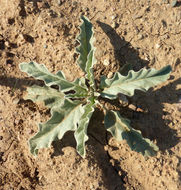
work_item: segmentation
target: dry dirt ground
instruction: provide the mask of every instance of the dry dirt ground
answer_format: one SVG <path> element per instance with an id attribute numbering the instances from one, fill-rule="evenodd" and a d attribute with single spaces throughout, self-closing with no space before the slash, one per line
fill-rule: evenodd
<path id="1" fill-rule="evenodd" d="M 179 4 L 175 7 L 170 6 L 171 1 L 164 0 L 84 0 L 0 0 L 0 7 L 0 165 L 0 190 L 113 190 L 181 190 L 181 78 L 181 8 Z M 103 126 L 103 112 L 98 107 L 91 120 L 89 127 L 89 140 L 86 145 L 87 155 L 83 160 L 75 151 L 76 144 L 72 133 L 67 133 L 63 139 L 54 143 L 50 149 L 41 149 L 37 158 L 33 157 L 29 152 L 27 141 L 38 131 L 37 124 L 47 120 L 50 116 L 49 111 L 43 107 L 23 99 L 27 87 L 37 82 L 20 71 L 18 67 L 19 63 L 32 61 L 45 64 L 52 73 L 62 69 L 68 80 L 72 80 L 83 75 L 76 63 L 75 47 L 77 46 L 76 37 L 79 33 L 80 15 L 86 15 L 94 25 L 97 64 L 95 65 L 94 72 L 98 82 L 101 75 L 111 75 L 127 62 L 132 64 L 134 70 L 138 70 L 143 67 L 153 67 L 158 69 L 168 64 L 172 65 L 173 71 L 169 80 L 162 85 L 150 90 L 146 93 L 136 92 L 135 96 L 129 99 L 129 105 L 124 107 L 117 101 L 107 103 L 110 108 L 117 109 L 131 120 L 134 127 L 142 131 L 144 136 L 151 139 L 158 145 L 160 150 L 156 156 L 146 159 L 141 155 L 130 150 L 125 142 L 116 142 L 105 130 Z"/>

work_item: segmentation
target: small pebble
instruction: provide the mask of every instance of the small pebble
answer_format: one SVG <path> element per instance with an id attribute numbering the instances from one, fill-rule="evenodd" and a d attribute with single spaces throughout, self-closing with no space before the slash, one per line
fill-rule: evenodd
<path id="1" fill-rule="evenodd" d="M 16 97 L 12 100 L 13 104 L 18 104 L 19 103 L 19 99 L 20 98 Z"/>
<path id="2" fill-rule="evenodd" d="M 107 151 L 108 151 L 108 145 L 106 145 L 105 147 L 104 145 L 104 150 Z"/>
<path id="3" fill-rule="evenodd" d="M 8 41 L 4 41 L 6 42 L 4 43 L 6 47 L 9 47 L 10 45 Z"/>
<path id="4" fill-rule="evenodd" d="M 144 38 L 143 34 L 138 34 L 138 40 L 142 40 Z"/>
<path id="5" fill-rule="evenodd" d="M 158 49 L 159 49 L 161 45 L 159 44 L 155 44 L 155 48 Z"/>
<path id="6" fill-rule="evenodd" d="M 117 15 L 114 15 L 110 17 L 112 18 L 110 19 L 115 20 L 117 17 Z"/>
<path id="7" fill-rule="evenodd" d="M 112 78 L 113 74 L 113 72 L 109 72 L 107 76 L 108 79 Z"/>
<path id="8" fill-rule="evenodd" d="M 135 111 L 136 110 L 136 106 L 132 104 L 131 103 L 128 107 L 133 110 Z"/>
<path id="9" fill-rule="evenodd" d="M 57 0 L 57 3 L 59 6 L 62 5 L 62 1 L 61 0 Z"/>
<path id="10" fill-rule="evenodd" d="M 85 12 L 85 16 L 88 16 L 89 14 L 89 12 Z"/>
<path id="11" fill-rule="evenodd" d="M 103 65 L 107 66 L 111 63 L 107 60 L 108 59 L 104 60 Z"/>
<path id="12" fill-rule="evenodd" d="M 113 22 L 111 26 L 111 27 L 115 29 L 117 27 L 117 23 L 115 22 Z"/>

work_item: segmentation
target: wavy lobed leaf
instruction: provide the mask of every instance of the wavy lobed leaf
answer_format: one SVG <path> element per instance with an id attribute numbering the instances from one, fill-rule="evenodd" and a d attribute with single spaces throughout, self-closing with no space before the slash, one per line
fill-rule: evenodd
<path id="1" fill-rule="evenodd" d="M 140 131 L 138 130 L 133 129 L 130 125 L 130 121 L 120 116 L 119 112 L 115 111 L 108 111 L 105 117 L 105 119 L 104 121 L 106 129 L 110 132 L 115 139 L 119 141 L 122 140 L 126 140 L 130 148 L 134 151 L 142 153 L 145 156 L 154 156 L 158 150 L 158 147 L 152 142 L 148 139 L 147 138 L 143 138 Z"/>
<path id="2" fill-rule="evenodd" d="M 88 82 L 91 88 L 93 88 L 93 90 L 96 90 L 94 78 L 93 71 L 93 66 L 96 62 L 96 60 L 94 56 L 94 52 L 92 49 L 88 56 L 88 59 L 86 65 L 86 69 L 85 69 L 87 74 L 86 75 L 87 80 L 88 78 Z"/>
<path id="3" fill-rule="evenodd" d="M 61 105 L 64 101 L 64 97 L 65 95 L 57 90 L 46 86 L 41 87 L 36 85 L 31 86 L 33 87 L 28 87 L 27 89 L 28 93 L 25 97 L 25 99 L 29 99 L 33 101 L 34 102 L 44 102 L 44 105 L 48 107 L 48 108 L 52 108 L 52 109 L 57 107 L 61 106 Z"/>
<path id="4" fill-rule="evenodd" d="M 53 140 L 61 139 L 66 132 L 71 130 L 73 131 L 77 129 L 77 125 L 80 119 L 84 113 L 84 110 L 82 106 L 80 101 L 75 101 L 73 102 L 70 100 L 65 99 L 65 100 L 61 107 L 57 107 L 56 109 L 51 110 L 51 116 L 50 120 L 45 123 L 41 124 L 39 124 L 39 130 L 37 134 L 29 140 L 30 151 L 33 155 L 37 156 L 39 148 L 50 147 Z"/>
<path id="5" fill-rule="evenodd" d="M 47 86 L 58 85 L 60 90 L 63 92 L 69 91 L 72 90 L 80 92 L 83 94 L 87 94 L 87 88 L 85 84 L 85 83 L 81 82 L 84 80 L 78 79 L 77 79 L 73 82 L 67 81 L 63 73 L 64 72 L 59 71 L 55 74 L 50 73 L 47 68 L 43 64 L 39 64 L 34 62 L 29 62 L 31 63 L 21 63 L 20 66 L 21 71 L 26 72 L 28 75 L 40 80 L 43 80 Z"/>
<path id="6" fill-rule="evenodd" d="M 106 77 L 102 77 L 101 80 L 100 88 L 103 89 L 101 96 L 107 98 L 112 99 L 116 99 L 118 94 L 121 93 L 128 96 L 133 96 L 136 89 L 143 91 L 147 90 L 151 87 L 153 87 L 167 80 L 170 74 L 171 70 L 171 66 L 169 65 L 159 70 L 151 69 L 141 69 L 139 72 L 129 71 L 127 76 L 123 76 L 119 73 L 117 72 L 115 73 L 112 79 L 107 79 Z"/>
<path id="7" fill-rule="evenodd" d="M 88 139 L 87 133 L 87 129 L 89 122 L 94 110 L 95 102 L 93 97 L 90 97 L 88 100 L 88 104 L 87 104 L 83 107 L 84 109 L 84 113 L 80 119 L 79 124 L 78 122 L 78 127 L 75 132 L 74 134 L 77 144 L 77 152 L 84 158 L 86 153 L 85 148 L 85 143 Z"/>
<path id="8" fill-rule="evenodd" d="M 88 79 L 89 83 L 90 86 L 94 89 L 95 89 L 95 85 L 93 73 L 93 66 L 96 62 L 96 60 L 94 56 L 94 53 L 95 49 L 93 45 L 94 40 L 93 33 L 93 27 L 91 22 L 84 16 L 81 17 L 82 23 L 80 27 L 80 34 L 77 38 L 77 39 L 80 44 L 76 49 L 76 50 L 79 54 L 79 57 L 77 61 L 82 70 L 86 73 L 86 78 Z"/>

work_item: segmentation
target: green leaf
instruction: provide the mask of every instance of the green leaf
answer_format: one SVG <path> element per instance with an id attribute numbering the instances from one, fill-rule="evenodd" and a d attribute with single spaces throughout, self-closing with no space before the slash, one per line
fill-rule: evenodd
<path id="1" fill-rule="evenodd" d="M 72 90 L 86 93 L 87 92 L 87 88 L 85 84 L 82 83 L 82 80 L 78 79 L 75 79 L 77 80 L 73 82 L 67 81 L 63 73 L 64 72 L 59 71 L 55 74 L 50 73 L 47 68 L 43 64 L 39 64 L 34 62 L 29 62 L 31 63 L 21 63 L 20 66 L 21 71 L 26 72 L 28 75 L 40 80 L 43 80 L 47 86 L 58 85 L 60 90 L 63 92 L 69 91 Z"/>
<path id="2" fill-rule="evenodd" d="M 61 107 L 57 107 L 56 109 L 51 110 L 51 116 L 50 120 L 45 123 L 39 124 L 39 130 L 37 134 L 29 140 L 30 152 L 34 155 L 36 156 L 38 154 L 38 150 L 41 148 L 50 147 L 52 141 L 59 139 L 61 139 L 66 132 L 72 130 L 70 131 L 74 131 L 77 129 L 77 125 L 80 120 L 80 119 L 84 113 L 84 110 L 82 106 L 82 102 L 78 101 L 73 102 L 70 100 L 65 99 L 65 100 Z"/>
<path id="3" fill-rule="evenodd" d="M 94 42 L 93 35 L 93 28 L 92 24 L 85 16 L 81 16 L 82 23 L 80 27 L 80 33 L 77 39 L 80 44 L 76 49 L 76 50 L 79 54 L 78 63 L 81 68 L 84 72 L 86 72 L 85 67 L 86 69 L 86 63 L 88 59 L 88 55 L 93 48 L 93 40 Z"/>
<path id="4" fill-rule="evenodd" d="M 128 96 L 133 96 L 136 89 L 138 90 L 145 91 L 149 89 L 151 87 L 153 87 L 167 80 L 170 74 L 171 70 L 171 66 L 167 66 L 159 70 L 151 69 L 142 69 L 138 72 L 130 71 L 129 72 L 127 76 L 122 76 L 120 73 L 116 72 L 113 77 L 114 78 L 108 79 L 106 77 L 102 77 L 101 80 L 100 88 L 103 89 L 101 96 L 107 98 L 112 99 L 116 99 L 118 94 L 121 93 Z"/>
<path id="5" fill-rule="evenodd" d="M 88 56 L 88 59 L 86 65 L 86 70 L 85 68 L 87 75 L 86 73 L 86 77 L 88 80 L 90 87 L 92 87 L 94 91 L 96 89 L 95 84 L 93 72 L 93 66 L 96 61 L 95 57 L 94 56 L 94 52 L 92 49 Z"/>
<path id="6" fill-rule="evenodd" d="M 87 104 L 83 107 L 85 111 L 84 112 L 84 113 L 80 119 L 79 124 L 78 122 L 78 127 L 75 132 L 74 134 L 77 144 L 77 152 L 84 158 L 86 153 L 85 148 L 85 142 L 88 140 L 87 131 L 88 126 L 89 122 L 94 110 L 95 102 L 93 97 L 90 97 L 88 100 L 88 104 Z"/>
<path id="7" fill-rule="evenodd" d="M 44 102 L 44 105 L 48 107 L 49 108 L 55 108 L 61 105 L 64 101 L 64 97 L 65 95 L 57 90 L 46 86 L 42 87 L 35 85 L 31 86 L 33 87 L 28 87 L 27 89 L 28 93 L 25 97 L 25 99 L 29 99 L 33 101 L 34 102 Z"/>
<path id="8" fill-rule="evenodd" d="M 115 111 L 108 111 L 105 117 L 104 123 L 106 128 L 112 135 L 117 141 L 124 140 L 126 140 L 130 148 L 134 151 L 142 153 L 145 156 L 154 156 L 158 150 L 158 147 L 152 142 L 148 139 L 147 138 L 143 138 L 140 131 L 138 130 L 133 129 L 130 125 L 130 121 L 120 116 L 119 112 Z"/>
<path id="9" fill-rule="evenodd" d="M 77 38 L 77 39 L 80 44 L 76 49 L 79 54 L 79 57 L 77 61 L 82 70 L 86 73 L 86 78 L 88 79 L 89 83 L 89 85 L 95 89 L 94 79 L 93 72 L 93 66 L 96 62 L 96 60 L 94 56 L 95 49 L 93 45 L 94 40 L 93 33 L 93 27 L 91 22 L 84 16 L 81 17 L 82 23 L 80 27 L 80 34 Z"/>

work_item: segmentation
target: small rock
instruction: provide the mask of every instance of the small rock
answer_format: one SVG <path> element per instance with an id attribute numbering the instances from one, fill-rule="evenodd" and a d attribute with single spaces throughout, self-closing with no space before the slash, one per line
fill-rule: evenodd
<path id="1" fill-rule="evenodd" d="M 118 26 L 119 25 L 115 22 L 113 22 L 111 26 L 112 28 L 116 29 Z"/>
<path id="2" fill-rule="evenodd" d="M 108 151 L 108 145 L 106 145 L 105 147 L 104 145 L 104 150 L 107 151 Z"/>
<path id="3" fill-rule="evenodd" d="M 162 46 L 159 44 L 155 44 L 155 48 L 158 49 Z"/>
<path id="4" fill-rule="evenodd" d="M 103 65 L 108 66 L 110 64 L 109 60 L 105 59 L 107 60 L 104 60 Z"/>
<path id="5" fill-rule="evenodd" d="M 132 104 L 131 103 L 128 107 L 133 110 L 135 111 L 136 110 L 136 106 Z"/>
<path id="6" fill-rule="evenodd" d="M 109 72 L 107 76 L 108 79 L 112 78 L 113 74 L 113 72 Z"/>
<path id="7" fill-rule="evenodd" d="M 89 12 L 85 12 L 85 16 L 88 16 L 89 14 Z"/>
<path id="8" fill-rule="evenodd" d="M 6 47 L 9 47 L 10 45 L 11 44 L 7 41 L 4 42 L 6 43 L 4 43 Z"/>
<path id="9" fill-rule="evenodd" d="M 142 40 L 144 38 L 143 34 L 138 34 L 138 40 Z"/>
<path id="10" fill-rule="evenodd" d="M 19 99 L 20 98 L 16 97 L 12 100 L 13 104 L 18 104 L 19 103 Z"/>
<path id="11" fill-rule="evenodd" d="M 117 17 L 117 15 L 114 15 L 110 17 L 112 18 L 110 19 L 115 20 Z"/>
<path id="12" fill-rule="evenodd" d="M 61 0 L 57 0 L 57 3 L 59 6 L 62 5 L 62 1 Z"/>

